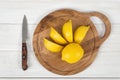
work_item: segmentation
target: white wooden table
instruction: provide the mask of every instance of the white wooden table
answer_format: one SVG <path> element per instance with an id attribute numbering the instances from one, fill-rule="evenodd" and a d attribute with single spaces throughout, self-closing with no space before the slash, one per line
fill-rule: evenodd
<path id="1" fill-rule="evenodd" d="M 80 77 L 86 80 L 86 79 L 93 78 L 97 80 L 97 78 L 107 78 L 111 77 L 111 80 L 115 79 L 116 78 L 120 78 L 120 0 L 71 0 L 0 0 L 0 79 L 19 78 L 25 78 L 25 79 L 29 78 L 33 79 L 36 78 L 36 79 L 41 77 L 44 78 L 48 78 L 57 77 L 55 78 L 66 77 L 71 77 L 69 78 L 75 77 L 78 79 Z M 32 41 L 33 33 L 39 21 L 50 12 L 63 8 L 70 8 L 81 11 L 98 11 L 104 14 L 109 17 L 110 21 L 111 21 L 112 29 L 111 33 L 109 37 L 103 44 L 99 50 L 98 54 L 95 60 L 92 65 L 82 72 L 75 75 L 69 76 L 61 76 L 50 72 L 43 67 L 37 60 L 34 54 L 32 46 Z M 28 20 L 29 37 L 28 42 L 28 63 L 29 67 L 28 70 L 24 71 L 22 70 L 21 65 L 21 35 L 22 21 L 24 14 L 27 16 Z M 100 20 L 95 18 L 91 19 L 95 21 L 95 24 L 98 30 L 101 35 L 103 34 L 103 28 L 104 26 Z M 56 80 L 57 79 L 53 78 L 53 80 L 55 79 Z"/>

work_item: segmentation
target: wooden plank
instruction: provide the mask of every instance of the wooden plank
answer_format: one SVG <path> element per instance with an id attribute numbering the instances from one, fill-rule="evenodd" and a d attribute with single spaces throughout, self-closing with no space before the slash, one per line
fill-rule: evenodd
<path id="1" fill-rule="evenodd" d="M 39 64 L 33 52 L 27 52 L 29 53 L 28 58 L 29 60 L 28 61 L 29 67 L 27 71 L 23 71 L 21 67 L 21 53 L 19 50 L 18 52 L 14 51 L 0 51 L 0 77 L 62 77 L 64 76 L 57 75 L 46 70 L 43 66 Z M 120 57 L 119 51 L 117 52 L 108 52 L 110 53 L 103 52 L 99 52 L 96 59 L 95 60 L 92 65 L 87 68 L 87 69 L 82 72 L 72 76 L 65 76 L 68 77 L 119 77 L 120 71 L 119 66 L 120 68 L 120 63 L 119 58 L 120 60 L 119 55 Z M 111 65 L 112 63 L 112 67 Z"/>
<path id="2" fill-rule="evenodd" d="M 51 77 L 49 76 L 55 77 L 53 76 L 62 77 L 48 71 L 39 64 L 34 54 L 32 47 L 32 37 L 34 30 L 36 26 L 37 25 L 29 25 L 28 29 L 29 33 L 28 48 L 29 53 L 28 60 L 29 68 L 26 72 L 22 71 L 21 66 L 21 30 L 21 25 L 17 24 L 19 25 L 0 25 L 1 26 L 0 29 L 0 49 L 0 66 L 1 64 L 0 73 L 0 77 L 35 77 Z M 118 77 L 120 73 L 119 69 L 120 65 L 119 58 L 120 55 L 119 54 L 120 50 L 119 52 L 120 47 L 118 44 L 120 43 L 119 41 L 120 39 L 117 37 L 120 37 L 119 33 L 119 24 L 111 24 L 113 25 L 111 34 L 109 38 L 101 47 L 99 51 L 98 55 L 96 59 L 90 67 L 81 73 L 73 76 L 72 77 L 82 76 L 80 77 L 109 77 L 107 76 L 114 77 Z M 103 25 L 100 24 L 95 24 L 99 26 L 98 28 Z M 112 67 L 111 65 L 112 63 Z"/>
<path id="3" fill-rule="evenodd" d="M 1 35 L 0 40 L 0 50 L 5 50 L 3 51 L 7 50 L 10 51 L 8 50 L 20 51 L 21 49 L 21 35 L 22 37 L 21 28 L 22 28 L 21 25 L 0 25 L 0 37 Z M 102 51 L 120 51 L 120 45 L 117 44 L 120 44 L 120 37 L 119 39 L 120 35 L 119 35 L 120 33 L 119 24 L 113 24 L 112 26 L 112 30 L 110 35 L 108 39 L 105 41 L 100 49 Z M 28 47 L 29 45 L 30 50 L 32 50 L 32 40 L 34 31 L 36 27 L 36 25 L 29 25 L 28 30 L 28 36 L 29 36 L 27 41 L 28 43 Z M 96 24 L 97 28 L 99 31 L 100 34 L 102 31 L 101 26 L 102 28 L 102 24 Z"/>
<path id="4" fill-rule="evenodd" d="M 29 80 L 51 80 L 49 79 L 53 80 L 88 80 L 89 78 L 86 79 L 82 78 L 79 79 L 78 77 L 77 79 L 71 78 L 69 79 L 68 77 L 66 78 L 53 78 L 55 77 L 44 78 L 46 77 L 42 78 L 38 77 L 32 78 L 27 78 L 29 77 L 25 78 L 24 77 L 22 78 L 18 77 L 16 78 L 3 78 L 1 79 L 8 80 L 12 79 L 17 80 L 22 80 L 20 79 Z M 93 80 L 97 80 L 99 79 L 95 79 Z M 109 79 L 112 80 L 114 79 Z"/>
<path id="5" fill-rule="evenodd" d="M 34 54 L 32 47 L 32 36 L 35 28 L 39 21 L 50 12 L 51 12 L 57 9 L 66 8 L 70 8 L 75 9 L 81 11 L 98 11 L 108 16 L 112 24 L 112 31 L 110 37 L 104 43 L 101 47 L 99 51 L 98 55 L 96 59 L 91 66 L 84 71 L 78 74 L 71 76 L 67 76 L 70 77 L 120 77 L 120 68 L 119 70 L 120 64 L 119 59 L 120 53 L 120 46 L 117 44 L 120 44 L 120 26 L 119 28 L 120 22 L 120 18 L 119 13 L 120 15 L 120 10 L 119 3 L 120 5 L 120 0 L 104 0 L 106 1 L 98 0 L 72 0 L 38 0 L 0 0 L 0 77 L 56 77 L 62 77 L 64 76 L 57 75 L 52 73 L 48 71 L 42 66 L 39 64 Z M 21 25 L 24 13 L 25 14 L 26 14 L 28 19 L 29 25 L 29 36 L 28 43 L 29 47 L 28 48 L 29 53 L 28 60 L 29 68 L 26 72 L 22 71 L 21 66 Z M 95 22 L 98 26 L 100 25 L 101 27 L 101 22 L 97 21 Z M 100 33 L 104 30 L 99 28 L 98 28 L 98 29 Z"/>
<path id="6" fill-rule="evenodd" d="M 75 77 L 71 78 L 66 77 L 64 78 L 56 78 L 54 77 L 50 78 L 52 77 L 45 78 L 41 78 L 37 77 L 33 78 L 23 78 L 25 77 L 21 78 L 17 79 L 19 78 L 2 78 L 5 80 L 11 80 L 9 79 L 20 80 L 22 79 L 27 80 L 51 80 L 49 79 L 54 80 L 87 80 L 91 79 L 98 80 L 103 80 L 110 79 L 108 80 L 115 80 L 115 79 L 119 80 L 119 78 L 115 78 L 113 77 L 112 79 L 110 78 L 103 78 L 105 77 L 97 78 L 91 78 L 87 77 L 86 79 L 86 77 L 80 78 L 73 78 Z"/>
<path id="7" fill-rule="evenodd" d="M 120 19 L 119 15 L 120 13 L 119 7 L 120 1 L 116 0 L 116 2 L 112 0 L 108 1 L 109 0 L 104 1 L 100 1 L 100 0 L 97 1 L 93 0 L 89 1 L 89 2 L 85 0 L 85 1 L 78 0 L 74 1 L 70 0 L 70 1 L 65 0 L 64 2 L 62 1 L 57 0 L 55 1 L 51 1 L 51 0 L 47 2 L 48 1 L 41 1 L 43 0 L 37 1 L 28 1 L 28 0 L 26 1 L 22 0 L 24 1 L 17 0 L 19 1 L 13 0 L 7 0 L 5 1 L 0 1 L 0 13 L 1 11 L 0 18 L 0 23 L 2 24 L 7 23 L 20 24 L 22 21 L 23 15 L 26 14 L 28 18 L 29 23 L 32 24 L 37 24 L 39 21 L 41 19 L 48 14 L 48 13 L 53 11 L 57 9 L 66 8 L 70 8 L 75 9 L 81 11 L 98 11 L 102 13 L 103 13 L 109 17 L 112 23 L 119 23 Z M 49 6 L 51 7 L 48 7 Z"/>

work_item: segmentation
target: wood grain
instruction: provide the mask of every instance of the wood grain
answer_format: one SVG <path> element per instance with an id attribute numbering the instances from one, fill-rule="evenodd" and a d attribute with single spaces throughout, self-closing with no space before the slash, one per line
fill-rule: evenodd
<path id="1" fill-rule="evenodd" d="M 85 0 L 64 0 L 64 3 L 63 0 L 0 0 L 0 12 L 1 10 L 0 17 L 0 77 L 7 77 L 7 79 L 9 79 L 8 77 L 27 77 L 32 80 L 31 77 L 47 77 L 45 78 L 54 77 L 65 77 L 63 76 L 57 75 L 46 70 L 37 60 L 34 54 L 33 48 L 32 44 L 33 32 L 35 29 L 40 20 L 49 13 L 55 10 L 63 8 L 70 8 L 75 9 L 79 11 L 98 11 L 105 14 L 105 15 L 109 17 L 110 21 L 111 21 L 112 29 L 111 33 L 108 39 L 100 47 L 96 58 L 95 59 L 94 63 L 82 72 L 68 77 L 82 77 L 81 79 L 92 77 L 96 77 L 96 80 L 97 80 L 102 77 L 112 77 L 110 78 L 116 77 L 120 77 L 120 68 L 119 70 L 120 64 L 120 57 L 119 59 L 120 53 L 120 34 L 120 15 L 119 17 L 120 11 L 120 6 L 119 8 L 120 1 L 118 0 L 103 0 L 105 1 L 99 0 L 89 0 L 91 1 Z M 28 26 L 29 32 L 28 33 L 29 38 L 27 42 L 28 42 L 28 54 L 29 52 L 28 59 L 29 69 L 25 72 L 21 70 L 21 30 L 22 18 L 25 13 L 28 17 L 28 22 L 29 28 Z M 95 18 L 93 21 L 99 33 L 102 34 L 104 33 L 104 26 L 99 19 Z"/>
<path id="2" fill-rule="evenodd" d="M 67 9 L 61 9 L 63 10 L 58 10 L 54 12 L 51 13 L 41 20 L 41 21 L 38 25 L 34 33 L 33 42 L 33 46 L 35 53 L 36 56 L 40 63 L 46 68 L 50 71 L 51 71 L 58 74 L 65 75 L 69 75 L 77 73 L 84 70 L 85 69 L 92 63 L 95 58 L 99 47 L 104 40 L 106 40 L 110 33 L 110 23 L 106 16 L 100 13 L 96 12 L 85 13 L 76 11 L 75 10 Z M 48 51 L 44 46 L 43 42 L 43 38 L 45 37 L 49 38 L 49 34 L 50 28 L 51 26 L 55 28 L 59 33 L 61 33 L 61 29 L 63 24 L 67 21 L 69 21 L 67 20 L 71 19 L 73 23 L 73 31 L 75 31 L 77 27 L 79 27 L 81 25 L 89 25 L 90 27 L 90 29 L 87 34 L 85 38 L 81 44 L 84 50 L 85 50 L 85 54 L 83 58 L 81 60 L 74 64 L 69 64 L 61 60 L 61 53 L 58 53 L 54 54 Z M 105 25 L 106 29 L 105 35 L 101 38 L 100 38 L 96 29 L 94 25 L 90 19 L 91 16 L 95 16 L 98 17 L 103 20 L 103 21 Z"/>
<path id="3" fill-rule="evenodd" d="M 27 61 L 27 47 L 26 43 L 22 43 L 22 69 L 25 70 L 28 68 Z"/>

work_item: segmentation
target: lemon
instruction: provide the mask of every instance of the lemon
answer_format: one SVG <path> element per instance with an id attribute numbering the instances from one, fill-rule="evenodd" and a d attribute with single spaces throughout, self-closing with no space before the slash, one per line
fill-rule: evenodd
<path id="1" fill-rule="evenodd" d="M 73 42 L 73 38 L 72 25 L 72 21 L 70 20 L 68 21 L 63 25 L 62 30 L 63 37 L 69 42 Z"/>
<path id="2" fill-rule="evenodd" d="M 90 27 L 88 26 L 81 26 L 79 27 L 78 27 L 76 31 L 74 33 L 74 41 L 77 43 L 81 43 L 85 37 L 87 33 L 87 31 L 88 31 Z"/>
<path id="3" fill-rule="evenodd" d="M 51 39 L 57 43 L 60 44 L 67 44 L 67 42 L 55 29 L 51 27 L 50 34 Z"/>
<path id="4" fill-rule="evenodd" d="M 52 42 L 53 41 L 50 41 L 44 38 L 44 45 L 49 51 L 54 52 L 58 52 L 62 50 L 63 46 L 57 44 Z"/>
<path id="5" fill-rule="evenodd" d="M 67 62 L 71 64 L 78 62 L 83 56 L 84 55 L 84 51 L 80 45 L 76 43 L 71 43 L 67 45 L 62 51 L 62 60 Z"/>

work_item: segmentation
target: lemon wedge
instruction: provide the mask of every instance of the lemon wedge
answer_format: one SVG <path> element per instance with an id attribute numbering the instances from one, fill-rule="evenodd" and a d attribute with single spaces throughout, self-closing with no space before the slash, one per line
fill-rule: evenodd
<path id="1" fill-rule="evenodd" d="M 84 54 L 84 50 L 83 49 L 79 44 L 75 43 L 71 43 L 67 45 L 62 51 L 62 60 L 67 62 L 68 63 L 72 64 L 77 62 L 82 58 Z"/>
<path id="2" fill-rule="evenodd" d="M 85 37 L 87 33 L 88 29 L 89 31 L 90 26 L 82 26 L 78 27 L 76 31 L 74 33 L 74 41 L 77 43 L 81 43 Z"/>
<path id="3" fill-rule="evenodd" d="M 49 41 L 49 40 L 44 38 L 44 45 L 49 51 L 54 52 L 58 52 L 62 50 L 63 46 L 57 44 L 51 41 Z"/>
<path id="4" fill-rule="evenodd" d="M 73 38 L 72 25 L 72 21 L 70 20 L 68 21 L 63 25 L 62 30 L 63 37 L 69 42 L 73 42 Z"/>
<path id="5" fill-rule="evenodd" d="M 51 27 L 50 34 L 50 38 L 54 41 L 59 44 L 67 44 L 67 42 L 55 29 Z"/>

